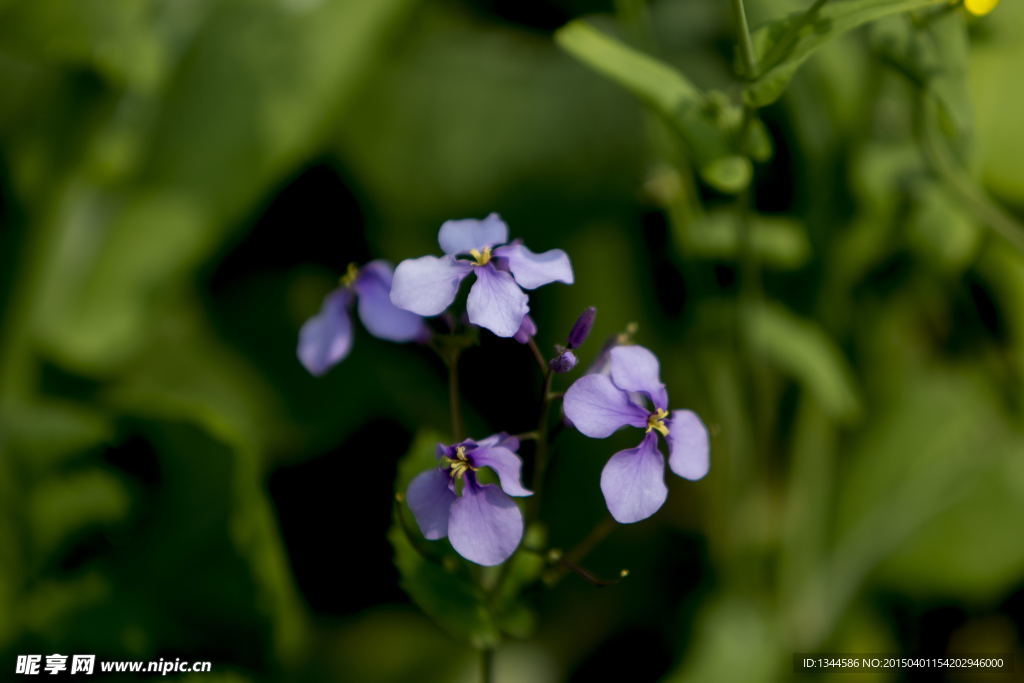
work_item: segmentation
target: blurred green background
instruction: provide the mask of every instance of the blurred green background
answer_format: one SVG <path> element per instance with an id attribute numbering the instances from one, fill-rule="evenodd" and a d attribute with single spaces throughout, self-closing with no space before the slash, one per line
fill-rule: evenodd
<path id="1" fill-rule="evenodd" d="M 0 666 L 12 677 L 16 653 L 96 653 L 103 659 L 212 659 L 208 681 L 472 681 L 478 667 L 474 650 L 435 625 L 401 591 L 388 540 L 396 465 L 420 431 L 446 429 L 445 369 L 423 348 L 385 344 L 360 331 L 351 357 L 322 380 L 308 376 L 293 355 L 297 332 L 349 262 L 434 254 L 441 221 L 498 211 L 535 251 L 563 247 L 573 258 L 577 285 L 545 287 L 532 297 L 542 348 L 561 341 L 578 312 L 593 303 L 600 317 L 583 359 L 632 321 L 639 341 L 659 354 L 674 406 L 696 409 L 712 430 L 712 473 L 697 485 L 671 477 L 669 502 L 652 521 L 618 529 L 585 562 L 600 575 L 632 570 L 619 585 L 599 590 L 574 577 L 528 597 L 538 610 L 535 624 L 497 652 L 497 681 L 771 681 L 792 679 L 795 652 L 1012 653 L 1024 664 L 1024 258 L 1012 238 L 1024 213 L 1024 4 L 1009 0 L 981 19 L 961 9 L 893 15 L 825 42 L 761 116 L 763 131 L 744 228 L 730 191 L 705 173 L 697 146 L 619 85 L 558 46 L 553 32 L 579 17 L 685 73 L 699 88 L 719 90 L 701 114 L 727 127 L 736 90 L 733 15 L 719 0 L 32 0 L 0 0 Z M 525 348 L 486 336 L 463 363 L 464 394 L 474 435 L 532 429 L 538 386 Z M 599 469 L 629 438 L 597 441 L 561 434 L 544 513 L 554 545 L 571 546 L 604 514 Z M 812 3 L 751 0 L 746 6 L 755 27 Z M 934 675 L 860 674 L 857 680 L 935 680 Z"/>

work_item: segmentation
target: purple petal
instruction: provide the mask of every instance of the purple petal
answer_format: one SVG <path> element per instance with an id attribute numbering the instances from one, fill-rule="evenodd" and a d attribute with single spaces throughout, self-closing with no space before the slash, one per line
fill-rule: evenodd
<path id="1" fill-rule="evenodd" d="M 460 555 L 480 565 L 489 566 L 500 564 L 510 557 L 517 547 L 523 535 L 523 519 L 521 511 L 511 498 L 495 485 L 480 485 L 468 476 L 462 494 L 451 506 L 448 531 L 451 544 Z"/>
<path id="2" fill-rule="evenodd" d="M 429 333 L 423 320 L 420 316 L 397 307 L 390 300 L 393 272 L 391 266 L 385 261 L 379 260 L 369 263 L 363 267 L 355 283 L 355 288 L 358 294 L 358 313 L 365 327 L 376 337 L 397 342 L 404 342 L 427 338 Z"/>
<path id="3" fill-rule="evenodd" d="M 537 328 L 535 323 L 529 315 L 523 316 L 523 318 L 519 328 L 515 334 L 513 339 L 522 344 L 526 344 L 537 334 Z"/>
<path id="4" fill-rule="evenodd" d="M 609 351 L 611 376 L 615 385 L 624 391 L 645 393 L 658 408 L 667 409 L 667 392 L 660 379 L 659 363 L 654 353 L 641 346 L 631 345 L 629 346 L 617 346 Z"/>
<path id="5" fill-rule="evenodd" d="M 425 538 L 432 540 L 443 538 L 448 534 L 449 518 L 449 511 L 457 496 L 450 488 L 450 478 L 446 472 L 440 469 L 431 469 L 418 475 L 411 481 L 407 490 L 407 501 Z"/>
<path id="6" fill-rule="evenodd" d="M 698 416 L 691 410 L 673 411 L 671 418 L 665 423 L 669 430 L 667 441 L 670 449 L 669 464 L 673 472 L 682 477 L 692 480 L 698 480 L 705 476 L 709 470 L 709 438 L 707 430 Z"/>
<path id="7" fill-rule="evenodd" d="M 468 219 L 446 221 L 441 227 L 438 236 L 439 243 L 442 249 L 446 254 L 453 255 L 469 252 L 473 250 L 483 251 L 484 248 L 508 242 L 508 230 L 507 226 L 497 213 L 492 213 L 482 220 Z"/>
<path id="8" fill-rule="evenodd" d="M 592 374 L 578 379 L 566 392 L 563 403 L 563 408 L 566 416 L 580 432 L 593 438 L 605 438 L 623 426 L 647 427 L 647 412 L 632 402 L 627 394 L 615 386 L 606 375 Z"/>
<path id="9" fill-rule="evenodd" d="M 351 349 L 353 339 L 351 323 L 347 309 L 352 294 L 346 289 L 342 288 L 333 291 L 326 296 L 319 313 L 305 322 L 300 330 L 297 351 L 298 358 L 310 373 L 316 376 L 322 375 L 333 366 L 345 358 Z"/>
<path id="10" fill-rule="evenodd" d="M 519 284 L 525 289 L 533 289 L 552 282 L 560 281 L 570 285 L 575 281 L 568 254 L 560 248 L 537 254 L 518 242 L 495 249 L 494 256 L 503 259 Z"/>
<path id="11" fill-rule="evenodd" d="M 524 317 L 529 311 L 528 298 L 508 273 L 496 270 L 491 264 L 474 268 L 478 279 L 471 287 L 467 301 L 467 311 L 470 322 L 487 329 L 499 337 L 513 337 L 519 329 Z"/>
<path id="12" fill-rule="evenodd" d="M 513 452 L 517 452 L 520 444 L 519 440 L 506 432 L 499 432 L 475 443 L 480 447 L 499 447 L 506 448 Z"/>
<path id="13" fill-rule="evenodd" d="M 522 462 L 516 454 L 507 448 L 482 446 L 470 452 L 469 457 L 473 465 L 477 467 L 489 467 L 498 475 L 501 487 L 505 493 L 511 496 L 529 496 L 533 494 L 521 484 L 521 474 Z"/>
<path id="14" fill-rule="evenodd" d="M 667 488 L 664 481 L 664 456 L 658 451 L 656 435 L 652 432 L 647 435 L 639 447 L 618 452 L 609 459 L 601 474 L 601 488 L 608 508 L 615 520 L 623 524 L 637 522 L 653 515 L 663 504 L 667 497 Z"/>
<path id="15" fill-rule="evenodd" d="M 450 256 L 442 257 L 424 256 L 419 258 L 406 260 L 400 263 L 395 271 L 390 294 L 390 300 L 396 307 L 424 316 L 437 315 L 444 311 L 454 300 L 461 282 L 469 273 L 472 268 L 468 263 L 457 260 Z"/>

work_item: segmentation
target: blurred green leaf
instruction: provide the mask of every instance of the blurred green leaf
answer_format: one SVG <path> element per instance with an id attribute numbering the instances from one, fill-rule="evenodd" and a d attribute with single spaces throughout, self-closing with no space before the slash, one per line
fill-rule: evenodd
<path id="1" fill-rule="evenodd" d="M 958 272 L 970 265 L 978 251 L 984 233 L 976 220 L 943 186 L 933 182 L 920 183 L 913 194 L 913 202 L 910 214 L 907 219 L 907 236 L 913 248 L 929 261 L 944 270 Z"/>
<path id="2" fill-rule="evenodd" d="M 154 85 L 167 57 L 156 35 L 158 3 L 153 0 L 77 0 L 73 2 L 58 0 L 34 0 L 30 2 L 4 0 L 0 5 L 0 43 L 15 54 L 62 66 L 92 69 L 100 73 L 117 85 L 148 88 Z"/>
<path id="3" fill-rule="evenodd" d="M 841 351 L 823 329 L 815 323 L 798 317 L 778 304 L 766 303 L 752 310 L 750 318 L 746 322 L 746 330 L 754 350 L 765 360 L 796 379 L 821 402 L 823 407 L 834 419 L 849 422 L 857 419 L 861 413 L 861 403 L 853 374 Z"/>
<path id="4" fill-rule="evenodd" d="M 933 14 L 920 21 L 912 21 L 903 16 L 886 18 L 872 25 L 872 37 L 878 51 L 920 87 L 931 92 L 941 105 L 949 138 L 963 148 L 970 139 L 973 115 L 967 77 L 969 51 L 965 12 L 947 11 Z"/>
<path id="5" fill-rule="evenodd" d="M 672 125 L 684 139 L 704 180 L 721 192 L 736 193 L 747 187 L 753 175 L 750 160 L 737 154 L 735 138 L 741 120 L 733 115 L 731 127 L 721 121 L 719 103 L 711 101 L 678 70 L 632 48 L 600 31 L 585 21 L 576 20 L 555 32 L 555 41 L 574 57 L 629 91 Z M 763 145 L 758 151 L 763 153 Z"/>
<path id="6" fill-rule="evenodd" d="M 840 2 L 830 2 L 820 7 L 809 19 L 801 12 L 770 23 L 756 30 L 752 35 L 756 55 L 759 61 L 771 56 L 781 41 L 791 41 L 777 61 L 761 64 L 759 77 L 745 88 L 744 100 L 749 105 L 756 108 L 767 106 L 778 99 L 799 67 L 817 50 L 834 38 L 862 25 L 889 15 L 916 10 L 943 4 L 947 0 L 847 0 Z"/>
<path id="7" fill-rule="evenodd" d="M 810 255 L 810 248 L 804 227 L 800 222 L 787 217 L 755 214 L 748 217 L 752 250 L 760 263 L 766 266 L 787 269 L 797 268 L 805 264 Z M 692 225 L 678 226 L 675 233 L 683 253 L 705 258 L 734 260 L 739 257 L 741 242 L 741 230 L 736 212 L 726 209 L 716 209 L 707 213 Z"/>
<path id="8" fill-rule="evenodd" d="M 33 544 L 33 553 L 49 561 L 60 546 L 68 541 L 73 535 L 85 530 L 119 521 L 125 517 L 129 509 L 129 497 L 121 480 L 112 473 L 95 469 L 87 471 L 49 478 L 32 488 L 29 514 Z"/>
<path id="9" fill-rule="evenodd" d="M 1019 521 L 1024 515 L 1024 475 L 1019 456 L 1024 450 L 1024 433 L 1009 419 L 984 374 L 973 368 L 952 369 L 923 363 L 903 370 L 904 378 L 893 393 L 882 397 L 872 410 L 879 417 L 867 424 L 847 458 L 848 466 L 840 481 L 839 540 L 833 562 L 833 595 L 839 611 L 859 582 L 878 567 L 878 580 L 909 594 L 948 594 L 986 600 L 995 598 L 1015 583 L 1024 570 L 1024 548 L 1019 543 Z"/>
<path id="10" fill-rule="evenodd" d="M 976 119 L 975 128 L 978 146 L 977 163 L 985 185 L 1001 197 L 1019 204 L 1024 203 L 1024 135 L 1020 135 L 1020 123 L 1024 118 L 1024 90 L 1011 85 L 1019 82 L 1020 70 L 1019 65 L 1024 62 L 1024 2 L 1002 2 L 994 13 L 978 21 L 978 32 L 971 44 L 969 75 L 970 99 Z"/>

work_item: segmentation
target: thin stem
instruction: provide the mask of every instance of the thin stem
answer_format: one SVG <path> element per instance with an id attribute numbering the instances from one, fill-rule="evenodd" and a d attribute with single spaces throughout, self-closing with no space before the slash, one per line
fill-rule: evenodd
<path id="1" fill-rule="evenodd" d="M 532 483 L 533 495 L 530 500 L 529 511 L 529 519 L 535 519 L 539 513 L 541 494 L 547 463 L 547 454 L 549 442 L 548 433 L 548 421 L 551 399 L 551 388 L 554 374 L 549 368 L 545 373 L 540 415 L 536 432 L 537 436 Z"/>
<path id="2" fill-rule="evenodd" d="M 452 351 L 447 361 L 449 385 L 449 398 L 451 421 L 453 440 L 457 441 L 465 438 L 464 425 L 461 412 L 459 399 L 458 376 L 458 369 L 459 351 Z"/>
<path id="3" fill-rule="evenodd" d="M 829 0 L 815 0 L 814 4 L 800 16 L 768 51 L 761 61 L 761 67 L 766 71 L 771 69 L 789 55 L 790 51 L 797 41 L 803 28 L 812 22 L 821 8 Z"/>
<path id="4" fill-rule="evenodd" d="M 595 585 L 609 585 L 609 582 L 599 580 L 595 582 L 590 579 L 596 579 L 593 574 L 582 568 L 579 563 L 616 528 L 616 523 L 610 516 L 606 516 L 572 550 L 557 558 L 558 567 L 546 580 L 549 586 L 554 586 L 571 570 Z M 620 576 L 620 580 L 628 573 L 624 569 Z"/>
<path id="5" fill-rule="evenodd" d="M 743 0 L 731 0 L 734 15 L 736 20 L 737 40 L 744 70 L 743 77 L 752 80 L 758 76 L 758 68 L 744 7 Z"/>
<path id="6" fill-rule="evenodd" d="M 493 671 L 494 649 L 493 647 L 488 647 L 481 650 L 481 679 L 482 683 L 492 683 L 493 679 Z"/>
<path id="7" fill-rule="evenodd" d="M 533 338 L 530 338 L 527 343 L 535 358 L 542 373 L 547 373 L 549 369 L 548 364 L 539 348 Z"/>
<path id="8" fill-rule="evenodd" d="M 938 176 L 959 198 L 967 207 L 974 211 L 981 221 L 1019 250 L 1024 251 L 1024 226 L 988 196 L 986 192 L 973 181 L 953 158 L 947 147 L 940 138 L 935 127 L 935 118 L 932 114 L 935 106 L 934 100 L 926 89 L 921 95 L 921 114 L 922 122 L 920 135 L 922 148 L 927 161 Z"/>

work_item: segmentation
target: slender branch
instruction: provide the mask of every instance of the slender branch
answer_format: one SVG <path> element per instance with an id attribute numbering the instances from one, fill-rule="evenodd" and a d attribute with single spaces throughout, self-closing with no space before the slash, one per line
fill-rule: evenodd
<path id="1" fill-rule="evenodd" d="M 933 114 L 935 103 L 928 90 L 923 90 L 921 98 L 921 114 L 920 139 L 925 158 L 939 177 L 959 198 L 968 207 L 986 224 L 1018 250 L 1024 251 L 1024 226 L 1002 207 L 998 204 L 975 182 L 966 173 L 951 155 L 947 147 L 940 138 L 935 127 L 935 118 Z"/>
<path id="2" fill-rule="evenodd" d="M 487 647 L 481 650 L 481 679 L 482 683 L 492 683 L 493 679 L 493 673 L 494 647 Z"/>
<path id="3" fill-rule="evenodd" d="M 732 7 L 736 22 L 737 40 L 744 70 L 743 77 L 752 80 L 756 78 L 758 74 L 757 60 L 755 55 L 743 2 L 743 0 L 731 0 Z"/>
<path id="4" fill-rule="evenodd" d="M 549 442 L 548 433 L 548 427 L 551 397 L 551 389 L 554 373 L 548 368 L 545 375 L 540 415 L 536 432 L 537 436 L 532 483 L 533 495 L 530 500 L 529 507 L 529 519 L 535 519 L 539 513 L 542 488 L 547 465 L 547 454 Z"/>
<path id="5" fill-rule="evenodd" d="M 549 369 L 548 364 L 532 336 L 528 341 L 527 344 L 534 356 L 542 373 L 547 373 Z"/>
<path id="6" fill-rule="evenodd" d="M 459 399 L 458 374 L 458 362 L 460 354 L 457 350 L 451 352 L 447 359 L 449 387 L 449 399 L 452 433 L 453 440 L 458 441 L 466 437 L 465 433 Z"/>
<path id="7" fill-rule="evenodd" d="M 770 48 L 761 61 L 761 67 L 765 72 L 780 63 L 788 54 L 797 41 L 802 30 L 815 19 L 820 9 L 829 0 L 815 0 L 814 4 L 799 17 L 783 34 L 775 44 Z"/>

